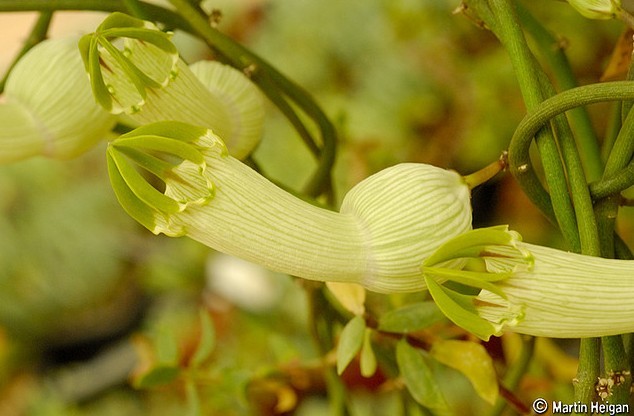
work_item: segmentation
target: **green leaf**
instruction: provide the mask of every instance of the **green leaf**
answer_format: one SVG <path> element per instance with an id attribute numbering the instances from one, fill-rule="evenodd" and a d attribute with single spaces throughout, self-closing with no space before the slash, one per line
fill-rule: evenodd
<path id="1" fill-rule="evenodd" d="M 474 296 L 463 295 L 444 288 L 431 277 L 425 275 L 424 278 L 429 291 L 437 305 L 444 314 L 457 325 L 469 331 L 481 339 L 487 341 L 490 337 L 498 332 L 496 328 L 493 324 L 479 316 L 475 308 L 472 303 Z"/>
<path id="2" fill-rule="evenodd" d="M 144 389 L 168 384 L 174 381 L 180 375 L 180 367 L 169 365 L 158 365 L 139 378 L 134 381 L 134 387 Z"/>
<path id="3" fill-rule="evenodd" d="M 206 311 L 202 310 L 200 312 L 201 330 L 200 341 L 191 361 L 191 367 L 199 367 L 205 360 L 207 360 L 213 351 L 215 346 L 215 329 L 212 321 L 209 315 Z"/>
<path id="4" fill-rule="evenodd" d="M 340 376 L 345 369 L 360 350 L 362 346 L 366 327 L 364 319 L 360 316 L 356 316 L 348 322 L 341 332 L 339 343 L 337 350 L 337 372 Z"/>
<path id="5" fill-rule="evenodd" d="M 430 353 L 433 358 L 440 362 L 461 372 L 469 379 L 478 395 L 490 404 L 494 404 L 498 397 L 499 389 L 497 379 L 492 360 L 490 356 L 482 345 L 474 342 L 454 340 L 441 340 L 434 343 Z"/>
<path id="6" fill-rule="evenodd" d="M 379 318 L 378 329 L 382 331 L 404 334 L 424 329 L 446 318 L 442 312 L 433 301 L 428 301 L 407 305 L 390 311 L 384 314 Z"/>
<path id="7" fill-rule="evenodd" d="M 372 329 L 366 328 L 364 336 L 363 344 L 361 349 L 360 358 L 360 372 L 363 377 L 370 377 L 374 375 L 376 371 L 377 367 L 377 361 L 376 357 L 372 348 L 371 341 Z"/>
<path id="8" fill-rule="evenodd" d="M 398 366 L 406 386 L 414 399 L 420 404 L 428 408 L 445 412 L 449 410 L 448 405 L 431 370 L 423 353 L 410 345 L 405 339 L 401 339 L 397 344 L 396 351 L 396 357 Z"/>

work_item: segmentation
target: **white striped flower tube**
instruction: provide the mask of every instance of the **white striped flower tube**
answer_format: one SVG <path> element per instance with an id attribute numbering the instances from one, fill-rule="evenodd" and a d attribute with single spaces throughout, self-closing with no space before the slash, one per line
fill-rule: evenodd
<path id="1" fill-rule="evenodd" d="M 64 159 L 74 157 L 82 153 L 104 138 L 114 125 L 115 117 L 105 111 L 94 102 L 89 83 L 82 66 L 80 55 L 77 46 L 77 38 L 71 37 L 46 40 L 33 47 L 15 66 L 8 77 L 0 109 L 0 123 L 4 126 L 0 130 L 0 163 L 9 163 L 39 155 L 51 158 Z"/>
<path id="2" fill-rule="evenodd" d="M 370 176 L 347 193 L 339 212 L 319 208 L 284 191 L 228 153 L 222 141 L 208 129 L 175 122 L 160 122 L 141 127 L 112 141 L 108 149 L 108 166 L 113 187 L 121 204 L 129 214 L 155 234 L 163 233 L 170 236 L 187 236 L 212 248 L 264 266 L 272 270 L 312 280 L 359 283 L 367 289 L 379 292 L 408 292 L 426 288 L 419 267 L 421 262 L 445 241 L 471 228 L 470 191 L 462 177 L 455 172 L 423 164 L 400 164 Z M 164 191 L 152 187 L 137 168 L 148 172 L 164 183 Z"/>
<path id="3" fill-rule="evenodd" d="M 433 297 L 445 314 L 457 324 L 484 339 L 507 331 L 554 338 L 582 338 L 615 335 L 634 331 L 634 304 L 631 300 L 634 289 L 634 262 L 581 255 L 522 242 L 519 234 L 502 226 L 474 230 L 449 241 L 423 262 L 422 270 Z M 444 261 L 469 258 L 468 268 L 458 269 L 443 264 Z M 448 280 L 463 286 L 463 290 L 442 286 Z M 480 293 L 470 293 L 467 287 L 477 288 Z"/>

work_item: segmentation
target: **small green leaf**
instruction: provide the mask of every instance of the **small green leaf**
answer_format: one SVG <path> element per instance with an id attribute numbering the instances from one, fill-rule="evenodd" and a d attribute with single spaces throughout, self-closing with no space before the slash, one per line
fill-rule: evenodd
<path id="1" fill-rule="evenodd" d="M 434 343 L 430 353 L 433 358 L 440 362 L 461 372 L 469 379 L 478 395 L 490 404 L 494 404 L 498 397 L 499 388 L 497 381 L 497 377 L 493 366 L 493 362 L 490 356 L 482 345 L 474 342 L 454 340 L 441 340 Z"/>
<path id="2" fill-rule="evenodd" d="M 209 315 L 206 311 L 202 310 L 200 312 L 201 330 L 200 341 L 191 361 L 191 366 L 196 367 L 200 366 L 210 356 L 214 349 L 215 345 L 215 329 L 212 321 Z"/>
<path id="3" fill-rule="evenodd" d="M 437 305 L 444 314 L 457 325 L 469 331 L 481 339 L 487 341 L 490 337 L 498 332 L 496 328 L 493 324 L 479 316 L 471 301 L 476 297 L 467 295 L 463 295 L 444 288 L 431 277 L 425 275 L 424 278 L 429 291 Z"/>
<path id="4" fill-rule="evenodd" d="M 376 371 L 377 367 L 377 362 L 376 357 L 372 348 L 371 341 L 372 329 L 366 328 L 364 336 L 363 344 L 361 349 L 360 358 L 360 372 L 363 377 L 370 377 L 374 375 Z"/>
<path id="5" fill-rule="evenodd" d="M 396 358 L 399 369 L 407 387 L 413 398 L 420 404 L 431 409 L 446 412 L 450 409 L 431 370 L 423 353 L 410 345 L 405 339 L 401 339 L 398 343 L 396 349 Z"/>
<path id="6" fill-rule="evenodd" d="M 445 319 L 443 313 L 433 301 L 421 302 L 408 305 L 390 311 L 379 317 L 378 329 L 382 331 L 404 334 L 424 329 L 436 323 Z"/>
<path id="7" fill-rule="evenodd" d="M 341 333 L 339 343 L 337 350 L 337 372 L 340 376 L 345 369 L 360 350 L 362 346 L 366 327 L 364 319 L 360 316 L 355 316 L 346 324 Z"/>
<path id="8" fill-rule="evenodd" d="M 145 389 L 168 384 L 174 381 L 180 375 L 180 370 L 178 367 L 170 365 L 158 365 L 139 378 L 135 380 L 134 385 L 136 388 Z"/>

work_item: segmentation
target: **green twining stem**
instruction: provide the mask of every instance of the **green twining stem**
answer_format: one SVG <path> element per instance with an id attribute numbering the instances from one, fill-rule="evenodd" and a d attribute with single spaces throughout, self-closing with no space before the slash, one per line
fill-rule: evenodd
<path id="1" fill-rule="evenodd" d="M 497 28 L 496 35 L 507 51 L 513 65 L 527 109 L 530 111 L 537 107 L 548 95 L 548 91 L 543 88 L 548 79 L 534 57 L 528 45 L 513 4 L 508 0 L 489 0 L 489 6 L 497 16 Z M 550 217 L 554 216 L 570 248 L 575 251 L 581 250 L 573 205 L 568 192 L 568 186 L 558 147 L 552 130 L 544 128 L 537 132 L 535 139 L 541 158 L 547 184 L 550 190 L 550 199 L 541 198 L 533 201 Z M 531 200 L 534 194 L 526 191 L 534 188 L 537 184 L 532 182 L 526 183 L 517 179 Z M 549 201 L 551 206 L 546 205 Z"/>
<path id="2" fill-rule="evenodd" d="M 570 196 L 573 203 L 579 238 L 580 248 L 580 252 L 587 255 L 597 256 L 601 255 L 601 247 L 599 241 L 599 236 L 596 217 L 593 208 L 593 203 L 588 189 L 586 177 L 584 173 L 582 162 L 570 127 L 565 116 L 559 115 L 552 120 L 552 125 L 558 139 L 559 146 L 563 161 L 565 165 L 570 191 Z M 542 82 L 543 88 L 551 95 L 555 94 L 554 87 L 548 82 Z"/>
<path id="3" fill-rule="evenodd" d="M 577 377 L 573 380 L 574 394 L 575 399 L 583 403 L 589 403 L 595 399 L 595 385 L 600 373 L 600 345 L 599 338 L 585 338 L 580 345 L 579 356 L 584 358 L 579 360 L 579 365 L 577 371 Z"/>
<path id="4" fill-rule="evenodd" d="M 615 81 L 583 86 L 564 91 L 544 101 L 533 111 L 528 114 L 519 124 L 511 140 L 509 148 L 509 169 L 514 176 L 525 183 L 535 184 L 529 190 L 536 200 L 546 201 L 550 198 L 538 179 L 529 156 L 529 148 L 535 134 L 547 123 L 553 118 L 558 115 L 575 108 L 601 102 L 626 100 L 634 98 L 634 81 Z M 617 188 L 623 185 L 625 179 L 621 176 L 617 179 L 617 175 L 604 179 L 591 185 L 591 193 L 594 198 L 599 194 L 606 195 L 611 192 L 613 185 L 618 193 L 622 189 Z"/>
<path id="5" fill-rule="evenodd" d="M 564 51 L 561 40 L 557 38 L 544 27 L 522 4 L 518 2 L 517 6 L 518 14 L 524 27 L 536 44 L 541 54 L 551 69 L 555 80 L 561 91 L 579 86 L 569 61 Z M 591 181 L 599 178 L 603 171 L 603 165 L 600 154 L 599 142 L 586 109 L 582 107 L 570 111 L 568 115 L 576 135 L 579 151 L 588 180 Z"/>
<path id="6" fill-rule="evenodd" d="M 0 3 L 0 12 L 45 11 L 53 12 L 59 10 L 86 10 L 110 12 L 130 12 L 124 0 L 2 0 Z M 139 8 L 145 16 L 151 16 L 155 19 L 165 24 L 169 27 L 177 28 L 193 34 L 193 30 L 187 21 L 175 12 L 153 4 L 141 1 L 137 1 Z"/>
<path id="7" fill-rule="evenodd" d="M 634 185 L 634 162 L 631 162 L 617 173 L 613 176 L 593 182 L 589 186 L 591 194 L 594 199 L 601 199 L 613 194 L 617 194 L 626 189 Z"/>
<path id="8" fill-rule="evenodd" d="M 634 133 L 634 112 L 630 111 L 619 133 L 608 158 L 604 174 L 604 178 L 610 179 L 627 166 L 634 152 L 634 140 L 632 140 Z M 597 216 L 600 227 L 599 227 L 601 242 L 604 252 L 604 257 L 614 257 L 614 232 L 616 216 L 618 209 L 620 198 L 618 194 L 609 194 L 604 198 L 598 201 L 596 208 Z"/>
<path id="9" fill-rule="evenodd" d="M 141 5 L 141 2 L 137 0 L 123 0 L 123 2 L 129 14 L 136 17 L 143 19 L 147 18 L 145 11 Z"/>

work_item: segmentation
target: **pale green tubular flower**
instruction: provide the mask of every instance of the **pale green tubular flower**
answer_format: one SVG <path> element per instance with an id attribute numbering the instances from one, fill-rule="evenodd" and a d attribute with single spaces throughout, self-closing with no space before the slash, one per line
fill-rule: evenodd
<path id="1" fill-rule="evenodd" d="M 519 234 L 502 226 L 474 230 L 449 241 L 423 262 L 422 270 L 433 297 L 445 314 L 457 324 L 484 339 L 508 331 L 537 336 L 556 338 L 581 338 L 614 335 L 634 331 L 634 303 L 630 300 L 634 289 L 634 265 L 632 261 L 609 259 L 587 256 L 522 242 Z M 470 259 L 471 268 L 459 269 L 442 264 L 448 260 L 459 259 Z M 441 284 L 447 281 L 463 285 L 461 290 Z M 464 287 L 479 288 L 479 293 L 469 293 Z"/>
<path id="2" fill-rule="evenodd" d="M 263 100 L 258 90 L 243 73 L 229 66 L 216 62 L 202 61 L 193 65 L 192 69 L 181 59 L 175 46 L 170 39 L 171 34 L 162 32 L 151 23 L 119 13 L 112 13 L 97 29 L 95 33 L 84 36 L 79 45 L 86 69 L 89 74 L 95 98 L 105 109 L 115 114 L 126 113 L 136 124 L 146 124 L 159 121 L 172 120 L 208 127 L 224 140 L 231 154 L 240 159 L 250 154 L 259 142 L 264 119 Z"/>
<path id="3" fill-rule="evenodd" d="M 408 292 L 426 288 L 419 269 L 420 263 L 443 242 L 471 228 L 470 191 L 462 177 L 455 172 L 423 164 L 401 164 L 384 170 L 362 181 L 347 194 L 339 212 L 319 208 L 284 191 L 229 154 L 222 141 L 208 129 L 175 122 L 161 122 L 140 127 L 111 142 L 107 150 L 109 172 L 113 187 L 121 204 L 130 215 L 155 234 L 163 233 L 169 236 L 187 236 L 212 248 L 261 265 L 271 270 L 313 280 L 359 283 L 370 290 L 381 292 Z M 165 191 L 159 191 L 138 171 L 138 167 L 162 181 Z"/>
<path id="4" fill-rule="evenodd" d="M 621 0 L 568 0 L 568 3 L 582 15 L 587 18 L 594 19 L 610 19 L 618 17 L 622 11 L 621 6 Z"/>
<path id="5" fill-rule="evenodd" d="M 0 110 L 0 163 L 8 163 L 40 155 L 52 158 L 66 159 L 79 155 L 105 137 L 115 123 L 115 118 L 95 104 L 76 44 L 77 38 L 60 38 L 46 40 L 32 48 L 14 67 L 7 81 Z"/>

